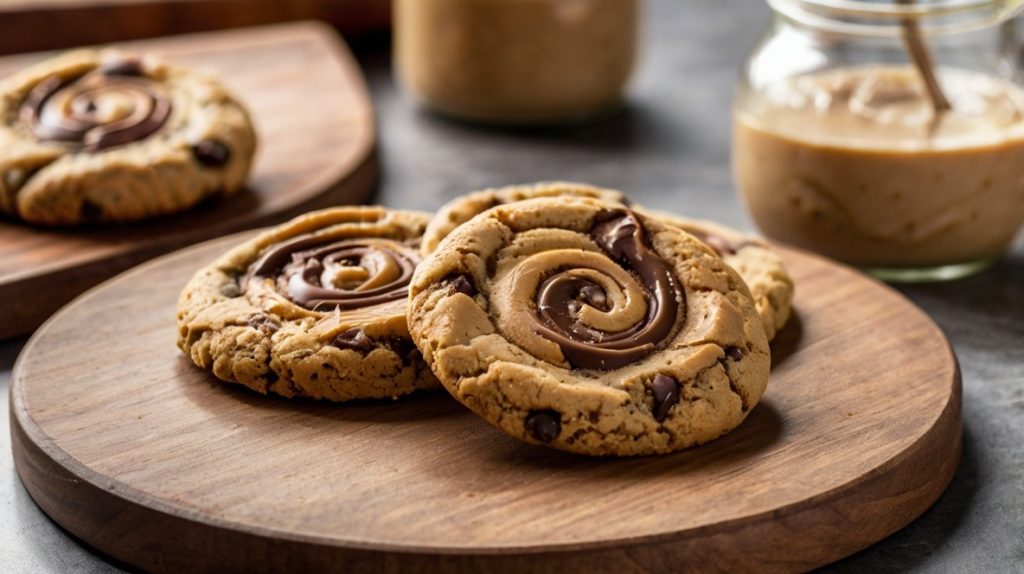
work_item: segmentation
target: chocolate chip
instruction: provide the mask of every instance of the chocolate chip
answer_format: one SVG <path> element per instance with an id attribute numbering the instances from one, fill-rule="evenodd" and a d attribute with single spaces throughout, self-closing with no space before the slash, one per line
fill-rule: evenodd
<path id="1" fill-rule="evenodd" d="M 353 350 L 360 352 L 366 352 L 372 349 L 374 345 L 373 341 L 368 337 L 362 329 L 356 328 L 352 328 L 336 336 L 332 344 L 339 348 Z"/>
<path id="2" fill-rule="evenodd" d="M 743 349 L 739 347 L 734 346 L 730 346 L 725 349 L 725 355 L 730 359 L 734 361 L 739 361 L 743 359 L 744 355 Z"/>
<path id="3" fill-rule="evenodd" d="M 418 348 L 414 348 L 407 356 L 406 354 L 403 364 L 407 366 L 410 366 L 423 361 L 422 353 Z"/>
<path id="4" fill-rule="evenodd" d="M 654 417 L 658 422 L 662 422 L 667 416 L 669 411 L 679 400 L 679 384 L 675 379 L 659 373 L 652 381 L 650 386 L 654 400 L 652 412 Z"/>
<path id="5" fill-rule="evenodd" d="M 193 155 L 199 163 L 207 167 L 221 167 L 228 163 L 230 159 L 230 150 L 227 145 L 215 140 L 204 139 L 191 148 Z"/>
<path id="6" fill-rule="evenodd" d="M 103 214 L 103 208 L 89 200 L 83 200 L 80 207 L 80 217 L 83 221 L 90 222 L 99 220 Z"/>
<path id="7" fill-rule="evenodd" d="M 421 357 L 420 351 L 411 340 L 403 338 L 395 338 L 387 341 L 388 347 L 402 359 L 403 364 L 407 366 L 411 364 Z"/>
<path id="8" fill-rule="evenodd" d="M 560 420 L 561 416 L 557 411 L 551 410 L 543 410 L 541 411 L 533 411 L 528 414 L 524 422 L 525 427 L 527 431 L 534 439 L 543 443 L 549 443 L 559 436 L 561 429 Z"/>
<path id="9" fill-rule="evenodd" d="M 478 292 L 470 279 L 465 275 L 458 275 L 451 281 L 451 285 L 455 292 L 461 293 L 470 297 L 474 297 Z"/>
<path id="10" fill-rule="evenodd" d="M 416 347 L 410 340 L 402 338 L 389 339 L 387 343 L 391 350 L 400 356 L 404 357 L 411 353 Z"/>
<path id="11" fill-rule="evenodd" d="M 143 74 L 142 63 L 140 57 L 130 56 L 113 58 L 102 63 L 99 68 L 100 72 L 108 76 L 138 76 Z"/>
<path id="12" fill-rule="evenodd" d="M 258 330 L 273 333 L 279 329 L 279 324 L 268 316 L 263 314 L 253 314 L 247 321 L 248 326 Z"/>

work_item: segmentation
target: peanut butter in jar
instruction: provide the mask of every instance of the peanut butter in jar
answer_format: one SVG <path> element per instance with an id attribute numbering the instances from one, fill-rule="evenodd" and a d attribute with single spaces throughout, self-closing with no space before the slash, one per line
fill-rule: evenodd
<path id="1" fill-rule="evenodd" d="M 767 0 L 776 13 L 772 26 L 745 64 L 733 111 L 733 164 L 735 181 L 756 224 L 767 236 L 856 265 L 884 279 L 895 281 L 931 281 L 962 277 L 982 270 L 1009 251 L 1024 220 L 1024 87 L 1015 63 L 1017 50 L 1002 28 L 1024 5 L 1021 0 L 849 0 L 840 4 L 829 0 Z"/>
<path id="2" fill-rule="evenodd" d="M 635 61 L 640 0 L 395 0 L 395 63 L 400 80 L 408 90 L 429 107 L 449 115 L 487 123 L 510 124 L 547 124 L 584 120 L 618 108 Z"/>
<path id="3" fill-rule="evenodd" d="M 983 74 L 951 70 L 942 75 L 952 109 L 935 119 L 917 71 L 911 68 L 889 68 L 877 66 L 826 72 L 792 79 L 737 103 L 734 131 L 734 168 L 737 181 L 756 223 L 767 235 L 860 266 L 872 268 L 934 267 L 989 260 L 1006 252 L 1024 219 L 1024 91 L 1012 84 Z"/>

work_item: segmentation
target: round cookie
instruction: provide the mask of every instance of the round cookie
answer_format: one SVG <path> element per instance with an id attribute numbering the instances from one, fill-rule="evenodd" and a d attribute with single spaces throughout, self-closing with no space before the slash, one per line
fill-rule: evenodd
<path id="1" fill-rule="evenodd" d="M 468 221 L 478 214 L 496 206 L 533 198 L 567 196 L 591 198 L 613 203 L 629 206 L 631 201 L 622 192 L 580 183 L 557 181 L 551 181 L 481 190 L 457 197 L 443 206 L 430 221 L 425 232 L 421 248 L 424 255 L 433 252 L 444 238 L 460 225 Z"/>
<path id="2" fill-rule="evenodd" d="M 720 255 L 726 263 L 735 269 L 744 280 L 749 288 L 769 341 L 773 340 L 790 318 L 795 285 L 780 257 L 762 239 L 741 233 L 728 227 L 710 221 L 691 219 L 656 211 L 646 211 L 649 215 L 684 230 L 702 240 Z"/>
<path id="3" fill-rule="evenodd" d="M 531 185 L 520 185 L 482 190 L 458 197 L 444 206 L 431 221 L 425 233 L 422 248 L 424 255 L 434 251 L 445 236 L 474 216 L 495 206 L 533 198 L 562 196 L 587 197 L 622 205 L 668 222 L 696 236 L 718 252 L 728 264 L 737 270 L 752 292 L 758 312 L 762 319 L 768 339 L 772 340 L 789 319 L 794 291 L 794 284 L 779 256 L 760 239 L 742 234 L 727 227 L 708 221 L 690 219 L 636 207 L 625 194 L 619 191 L 570 182 L 547 182 Z"/>
<path id="4" fill-rule="evenodd" d="M 419 389 L 435 388 L 439 385 L 410 339 L 406 319 L 408 284 L 419 259 L 419 243 L 429 216 L 423 213 L 386 210 L 378 207 L 344 207 L 312 212 L 265 232 L 226 253 L 209 266 L 197 272 L 184 289 L 177 304 L 178 345 L 197 366 L 207 369 L 220 379 L 241 384 L 262 393 L 340 401 L 363 398 L 396 398 Z"/>
<path id="5" fill-rule="evenodd" d="M 216 80 L 148 57 L 143 58 L 115 53 L 84 50 L 65 54 L 24 70 L 0 82 L 0 192 L 0 212 L 34 224 L 53 225 L 131 221 L 185 210 L 209 197 L 233 194 L 243 185 L 255 151 L 256 137 L 247 112 Z"/>
<path id="6" fill-rule="evenodd" d="M 453 396 L 489 422 L 521 440 L 590 455 L 631 455 L 669 452 L 710 441 L 736 427 L 761 398 L 767 384 L 770 362 L 767 339 L 745 283 L 707 245 L 680 229 L 621 207 L 588 198 L 543 198 L 494 207 L 454 230 L 416 269 L 410 291 L 409 323 L 412 336 L 430 367 Z"/>

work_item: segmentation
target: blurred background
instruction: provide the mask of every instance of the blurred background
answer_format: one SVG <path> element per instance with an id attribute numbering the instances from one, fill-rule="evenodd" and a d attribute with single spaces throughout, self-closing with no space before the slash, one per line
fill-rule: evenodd
<path id="1" fill-rule="evenodd" d="M 308 19 L 326 20 L 344 36 L 366 75 L 377 117 L 380 180 L 371 202 L 399 208 L 433 210 L 456 195 L 484 187 L 550 179 L 576 180 L 621 189 L 650 207 L 714 219 L 742 229 L 753 229 L 735 192 L 730 167 L 730 106 L 742 63 L 768 27 L 772 13 L 762 0 L 650 0 L 644 5 L 638 54 L 624 107 L 614 115 L 584 124 L 542 128 L 483 127 L 434 115 L 397 87 L 392 65 L 391 2 L 383 0 L 0 0 L 0 55 Z M 1024 459 L 1019 442 L 1024 433 L 1024 399 L 1019 342 L 1024 341 L 1020 310 L 1024 304 L 1024 244 L 1019 237 L 1014 250 L 988 273 L 955 283 L 900 288 L 942 325 L 961 359 L 965 384 L 965 428 L 963 464 L 948 491 L 924 516 L 887 540 L 829 568 L 833 572 L 893 572 L 910 570 L 938 572 L 1017 572 L 1024 562 L 1020 526 L 1024 511 Z M 0 572 L 115 572 L 121 569 L 79 545 L 41 513 L 21 487 L 8 457 L 1 458 L 0 471 Z M 12 366 L 23 340 L 0 344 L 0 426 L 7 427 L 7 392 Z M 0 450 L 10 450 L 8 433 L 0 431 Z"/>
<path id="2" fill-rule="evenodd" d="M 307 19 L 317 19 L 329 22 L 343 34 L 354 35 L 390 28 L 391 0 L 0 0 L 0 54 L 55 49 L 184 33 L 197 32 Z"/>

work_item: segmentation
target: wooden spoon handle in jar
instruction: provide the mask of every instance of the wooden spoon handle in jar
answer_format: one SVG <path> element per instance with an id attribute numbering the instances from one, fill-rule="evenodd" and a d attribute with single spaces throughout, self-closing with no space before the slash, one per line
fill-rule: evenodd
<path id="1" fill-rule="evenodd" d="M 903 36 L 908 52 L 923 80 L 936 117 L 953 108 L 937 80 L 933 58 L 924 40 L 919 25 L 914 17 L 906 17 L 902 19 Z M 896 0 L 897 4 L 912 5 L 916 0 Z"/>

